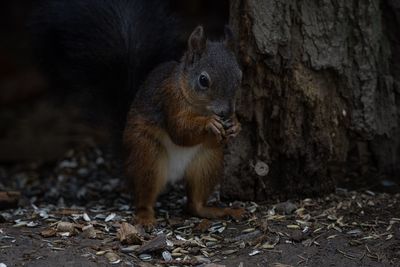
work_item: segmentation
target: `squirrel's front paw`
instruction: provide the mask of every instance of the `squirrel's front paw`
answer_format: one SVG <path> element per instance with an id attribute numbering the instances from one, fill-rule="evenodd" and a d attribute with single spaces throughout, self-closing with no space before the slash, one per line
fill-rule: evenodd
<path id="1" fill-rule="evenodd" d="M 225 132 L 224 125 L 222 120 L 219 116 L 215 115 L 214 115 L 212 116 L 211 116 L 206 125 L 206 129 L 215 135 L 218 141 L 222 141 L 225 136 Z"/>
<path id="2" fill-rule="evenodd" d="M 234 117 L 225 123 L 226 125 L 226 133 L 227 139 L 230 139 L 235 137 L 240 133 L 241 129 L 241 125 L 237 119 L 238 118 Z"/>

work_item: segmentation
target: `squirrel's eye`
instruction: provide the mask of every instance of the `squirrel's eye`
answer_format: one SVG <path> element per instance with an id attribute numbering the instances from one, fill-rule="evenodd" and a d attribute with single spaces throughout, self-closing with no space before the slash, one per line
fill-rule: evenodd
<path id="1" fill-rule="evenodd" d="M 202 72 L 198 79 L 199 86 L 203 89 L 206 89 L 210 87 L 210 79 L 207 73 L 206 72 Z"/>

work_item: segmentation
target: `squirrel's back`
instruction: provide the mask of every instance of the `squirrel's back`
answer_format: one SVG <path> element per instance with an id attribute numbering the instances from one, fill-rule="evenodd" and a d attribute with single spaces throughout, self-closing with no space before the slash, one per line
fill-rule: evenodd
<path id="1" fill-rule="evenodd" d="M 57 82 L 57 87 L 61 87 L 69 93 L 74 92 L 77 99 L 84 100 L 85 105 L 91 104 L 89 109 L 101 117 L 123 125 L 130 105 L 138 88 L 152 69 L 160 63 L 179 58 L 184 47 L 180 37 L 179 23 L 171 10 L 169 1 L 161 0 L 44 0 L 33 16 L 32 25 L 35 40 L 40 56 L 52 79 Z"/>

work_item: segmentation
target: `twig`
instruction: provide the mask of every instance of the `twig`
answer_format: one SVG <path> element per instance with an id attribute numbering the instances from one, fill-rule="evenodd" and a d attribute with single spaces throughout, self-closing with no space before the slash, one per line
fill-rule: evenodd
<path id="1" fill-rule="evenodd" d="M 355 260 L 356 258 L 356 257 L 345 252 L 340 250 L 341 249 L 336 249 L 337 251 L 347 258 L 352 259 L 350 260 Z"/>
<path id="2" fill-rule="evenodd" d="M 300 255 L 297 255 L 297 257 L 299 257 L 301 259 L 298 263 L 297 261 L 297 265 L 299 265 L 305 262 L 307 265 L 308 259 L 309 258 L 306 258 Z"/>

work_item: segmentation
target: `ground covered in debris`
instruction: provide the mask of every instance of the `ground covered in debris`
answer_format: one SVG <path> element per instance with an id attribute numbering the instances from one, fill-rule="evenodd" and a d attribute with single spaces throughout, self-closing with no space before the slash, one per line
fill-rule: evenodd
<path id="1" fill-rule="evenodd" d="M 9 192 L 9 196 L 18 196 L 18 207 L 0 210 L 0 266 L 200 266 L 373 266 L 400 265 L 400 193 L 394 194 L 379 193 L 367 190 L 354 191 L 338 188 L 336 193 L 322 198 L 310 198 L 299 200 L 284 200 L 267 203 L 222 203 L 216 193 L 210 201 L 214 205 L 244 206 L 248 212 L 247 218 L 241 221 L 225 220 L 203 220 L 186 215 L 183 210 L 185 200 L 183 186 L 177 185 L 167 191 L 157 204 L 158 227 L 149 233 L 132 224 L 132 208 L 129 197 L 112 161 L 97 148 L 69 152 L 58 163 L 44 165 L 0 166 L 0 192 Z"/>

